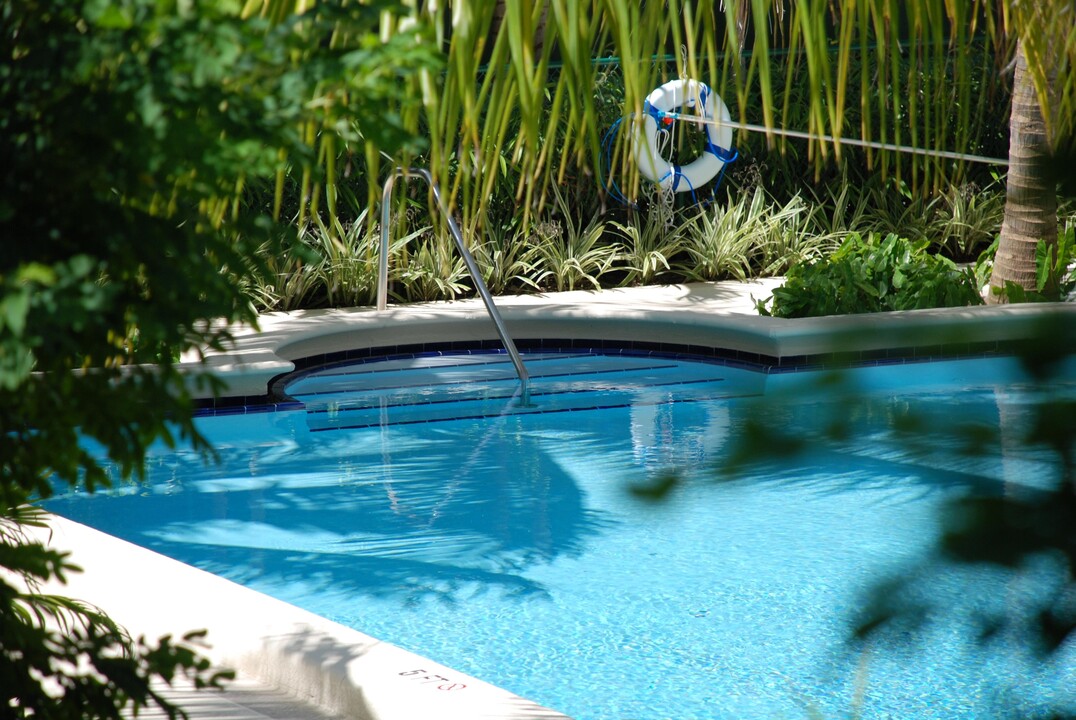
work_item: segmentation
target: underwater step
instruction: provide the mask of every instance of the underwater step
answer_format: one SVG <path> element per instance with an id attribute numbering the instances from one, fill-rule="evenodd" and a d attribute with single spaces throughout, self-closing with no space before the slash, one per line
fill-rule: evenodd
<path id="1" fill-rule="evenodd" d="M 433 400 L 423 403 L 355 407 L 333 403 L 319 409 L 307 409 L 307 422 L 311 431 L 364 428 L 405 424 L 481 419 L 512 415 L 576 412 L 672 403 L 694 402 L 726 399 L 734 395 L 714 392 L 712 385 L 699 391 L 686 390 L 682 382 L 666 388 L 654 386 L 648 389 L 582 390 L 555 392 L 531 391 L 531 403 L 522 406 L 515 394 L 493 395 L 469 399 Z"/>
<path id="2" fill-rule="evenodd" d="M 478 380 L 492 381 L 517 380 L 514 368 L 506 355 L 493 353 L 445 354 L 332 366 L 306 375 L 288 385 L 286 391 L 290 396 L 304 401 L 311 396 L 341 391 L 356 392 L 365 389 L 385 390 L 389 388 L 461 385 Z M 588 354 L 526 354 L 526 361 L 533 377 L 584 375 L 606 372 L 620 372 L 657 367 L 671 367 L 674 361 L 641 357 Z"/>
<path id="3" fill-rule="evenodd" d="M 556 413 L 677 402 L 691 402 L 757 394 L 761 386 L 755 377 L 744 383 L 743 372 L 713 364 L 685 362 L 663 357 L 552 353 L 530 355 L 526 360 L 531 369 L 530 402 L 525 406 L 520 403 L 519 386 L 510 363 L 502 356 L 436 356 L 336 367 L 305 376 L 288 386 L 287 393 L 305 404 L 309 429 L 315 431 L 542 413 Z"/>

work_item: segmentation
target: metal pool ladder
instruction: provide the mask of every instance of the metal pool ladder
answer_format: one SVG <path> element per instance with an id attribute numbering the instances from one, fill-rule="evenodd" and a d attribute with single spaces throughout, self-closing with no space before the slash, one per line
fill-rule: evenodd
<path id="1" fill-rule="evenodd" d="M 524 406 L 530 405 L 529 376 L 514 342 L 508 332 L 477 266 L 465 244 L 460 230 L 443 200 L 438 186 L 428 170 L 420 168 L 397 168 L 388 177 L 383 188 L 381 208 L 381 228 L 377 298 L 377 311 L 384 311 L 387 307 L 389 238 L 390 232 L 390 207 L 391 193 L 397 177 L 403 177 L 405 181 L 411 177 L 419 177 L 425 180 L 430 188 L 440 211 L 445 218 L 455 242 L 498 333 L 500 339 L 511 359 L 519 379 L 521 391 L 520 404 Z"/>

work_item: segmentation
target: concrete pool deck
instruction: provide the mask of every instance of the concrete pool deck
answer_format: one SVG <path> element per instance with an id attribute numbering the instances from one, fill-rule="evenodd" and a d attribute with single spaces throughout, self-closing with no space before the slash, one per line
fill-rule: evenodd
<path id="1" fill-rule="evenodd" d="M 181 686 L 168 694 L 188 707 L 192 718 L 282 718 L 322 720 L 333 717 L 392 720 L 475 718 L 533 720 L 566 716 L 403 650 L 212 575 L 64 519 L 53 518 L 51 532 L 42 530 L 42 538 L 73 552 L 72 560 L 86 569 L 61 591 L 101 606 L 136 636 L 180 635 L 191 629 L 208 628 L 211 661 L 238 670 L 240 683 L 227 693 L 193 694 Z M 719 347 L 742 356 L 774 359 L 812 357 L 836 351 L 875 352 L 894 347 L 914 354 L 915 349 L 1025 339 L 1035 317 L 1060 311 L 1069 321 L 1076 319 L 1076 306 L 1006 306 L 793 320 L 758 317 L 754 300 L 768 297 L 780 279 L 746 283 L 716 283 L 496 298 L 509 330 L 515 338 L 630 340 L 686 346 Z M 263 317 L 260 330 L 239 329 L 233 350 L 208 357 L 208 367 L 226 383 L 228 396 L 240 399 L 266 397 L 271 380 L 296 369 L 296 361 L 314 360 L 349 350 L 496 339 L 495 329 L 479 300 L 391 307 L 381 314 L 370 308 L 273 313 Z"/>

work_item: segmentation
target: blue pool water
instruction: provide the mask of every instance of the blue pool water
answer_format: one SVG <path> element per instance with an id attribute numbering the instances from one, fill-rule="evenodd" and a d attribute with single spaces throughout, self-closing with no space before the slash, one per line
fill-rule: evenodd
<path id="1" fill-rule="evenodd" d="M 989 613 L 1017 617 L 1058 575 L 1048 558 L 1014 572 L 948 565 L 935 557 L 944 503 L 966 492 L 1019 493 L 1048 485 L 1060 470 L 1051 453 L 1013 440 L 1026 430 L 1042 396 L 1076 396 L 1075 372 L 1045 388 L 1031 386 L 1011 359 L 967 360 L 857 369 L 839 380 L 811 373 L 768 376 L 745 369 L 665 358 L 576 354 L 526 355 L 533 379 L 533 407 L 519 406 L 512 368 L 502 355 L 475 355 L 397 360 L 326 369 L 290 383 L 287 392 L 306 405 L 299 411 L 202 418 L 199 425 L 220 450 L 221 464 L 207 466 L 190 450 L 154 452 L 146 481 L 100 495 L 62 494 L 47 503 L 48 509 L 249 586 L 444 663 L 582 720 L 685 718 L 984 718 L 1015 710 L 1031 718 L 1054 706 L 1072 710 L 1076 660 L 1069 646 L 1043 661 L 1014 633 L 980 645 L 974 618 Z M 865 645 L 849 642 L 872 587 L 899 572 L 914 573 L 902 593 L 938 607 L 918 634 L 876 636 Z M 742 446 L 752 420 L 768 426 L 756 453 L 729 476 L 722 472 Z M 643 499 L 631 488 L 648 488 L 673 475 L 681 480 L 662 502 Z M 966 423 L 1000 434 L 967 455 Z M 801 441 L 800 453 L 788 454 L 782 435 Z"/>

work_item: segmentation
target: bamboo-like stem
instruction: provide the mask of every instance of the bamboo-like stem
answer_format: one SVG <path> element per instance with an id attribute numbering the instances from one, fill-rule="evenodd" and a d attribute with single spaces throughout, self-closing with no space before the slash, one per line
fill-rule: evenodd
<path id="1" fill-rule="evenodd" d="M 503 22 L 497 21 L 495 0 L 451 0 L 413 4 L 407 12 L 429 27 L 429 37 L 446 50 L 444 72 L 426 71 L 401 93 L 422 96 L 422 115 L 411 105 L 404 111 L 408 128 L 429 138 L 425 160 L 468 226 L 487 214 L 494 191 L 513 190 L 527 213 L 546 196 L 546 185 L 597 169 L 626 175 L 620 186 L 630 196 L 637 195 L 638 181 L 630 156 L 630 122 L 641 115 L 644 96 L 669 72 L 701 79 L 720 92 L 742 129 L 751 122 L 766 128 L 789 127 L 800 101 L 806 103 L 807 156 L 817 176 L 831 157 L 841 161 L 847 131 L 864 139 L 868 166 L 924 192 L 940 190 L 963 173 L 963 155 L 980 136 L 980 119 L 990 104 L 970 92 L 980 54 L 967 51 L 975 43 L 991 43 L 1003 55 L 1012 51 L 1005 37 L 1026 36 L 1027 70 L 1037 90 L 1044 85 L 1044 38 L 1053 36 L 1065 68 L 1075 65 L 1076 29 L 1044 33 L 1045 18 L 1064 3 L 1058 0 L 1014 4 L 992 0 L 727 0 L 720 4 L 681 0 L 664 3 L 640 3 L 627 0 L 543 0 L 531 3 L 502 2 Z M 313 136 L 304 124 L 303 135 L 317 151 L 319 168 L 301 167 L 300 215 L 304 223 L 319 200 L 312 193 L 315 174 L 324 185 L 324 206 L 331 219 L 340 211 L 336 156 L 345 145 L 321 122 Z M 609 159 L 602 158 L 603 121 L 595 110 L 595 59 L 617 58 L 622 73 L 625 127 Z M 246 0 L 240 12 L 280 23 L 309 4 L 300 0 Z M 1064 123 L 1064 109 L 1076 104 L 1076 82 L 1059 82 L 1058 111 L 1047 115 L 1047 125 Z M 274 214 L 281 214 L 286 161 L 282 160 L 274 194 Z M 400 27 L 400 19 L 385 15 L 382 40 L 387 42 Z M 768 130 L 768 147 L 785 150 L 789 135 Z M 346 47 L 356 40 L 339 28 L 328 39 L 333 46 Z M 376 153 L 363 151 L 371 186 L 376 186 Z M 793 97 L 802 79 L 806 80 L 806 97 Z M 549 75 L 555 46 L 558 61 L 555 75 Z M 351 100 L 346 94 L 336 94 L 336 104 Z M 543 43 L 534 41 L 544 27 Z"/>

